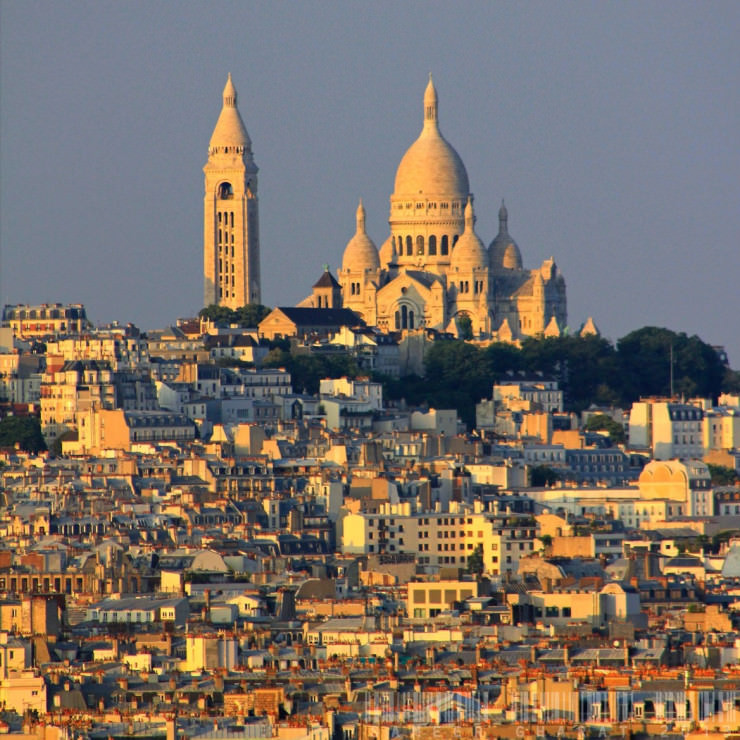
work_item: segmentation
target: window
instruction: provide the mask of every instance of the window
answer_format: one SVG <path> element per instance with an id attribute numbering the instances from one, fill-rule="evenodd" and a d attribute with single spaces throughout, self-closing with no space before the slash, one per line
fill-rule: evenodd
<path id="1" fill-rule="evenodd" d="M 428 255 L 432 256 L 437 254 L 436 236 L 433 235 L 429 237 L 428 246 Z"/>

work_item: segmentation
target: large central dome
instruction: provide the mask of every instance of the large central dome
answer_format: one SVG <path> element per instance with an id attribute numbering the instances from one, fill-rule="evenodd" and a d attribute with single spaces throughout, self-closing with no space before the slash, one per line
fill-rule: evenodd
<path id="1" fill-rule="evenodd" d="M 424 125 L 420 135 L 403 156 L 396 173 L 394 192 L 394 197 L 440 197 L 465 200 L 469 194 L 469 182 L 465 167 L 460 157 L 455 150 L 444 138 L 439 131 L 437 109 L 437 94 L 430 76 L 424 96 Z"/>

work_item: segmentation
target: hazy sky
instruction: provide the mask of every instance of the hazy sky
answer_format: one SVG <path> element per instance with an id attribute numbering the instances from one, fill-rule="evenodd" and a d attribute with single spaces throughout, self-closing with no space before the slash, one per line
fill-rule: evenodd
<path id="1" fill-rule="evenodd" d="M 0 0 L 0 302 L 84 302 L 94 323 L 116 319 L 154 329 L 202 307 L 203 168 L 227 73 L 231 71 L 260 172 L 259 181 L 263 303 L 291 306 L 307 295 L 326 262 L 335 270 L 354 231 L 357 199 L 364 199 L 369 234 L 379 247 L 388 235 L 389 199 L 399 159 L 421 131 L 423 90 L 431 70 L 438 91 L 441 130 L 465 162 L 475 198 L 478 234 L 487 245 L 496 236 L 499 201 L 506 198 L 510 229 L 529 268 L 552 255 L 567 279 L 570 326 L 577 329 L 591 314 L 604 335 L 613 340 L 643 325 L 667 326 L 727 347 L 733 367 L 740 367 L 740 2 L 553 2 L 157 2 Z"/>

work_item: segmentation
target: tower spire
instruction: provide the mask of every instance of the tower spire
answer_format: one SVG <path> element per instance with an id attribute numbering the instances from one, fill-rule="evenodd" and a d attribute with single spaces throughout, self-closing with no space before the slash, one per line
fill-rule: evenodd
<path id="1" fill-rule="evenodd" d="M 499 210 L 499 230 L 501 234 L 508 233 L 508 212 L 505 205 L 504 199 L 502 198 L 501 206 Z"/>
<path id="2" fill-rule="evenodd" d="M 228 107 L 237 108 L 237 92 L 231 77 L 231 73 L 228 73 L 227 81 L 223 93 L 223 103 L 224 107 Z"/>
<path id="3" fill-rule="evenodd" d="M 472 203 L 472 198 L 469 194 L 467 201 L 464 212 L 465 230 L 467 232 L 472 232 L 474 227 L 475 219 L 474 211 Z"/>
<path id="4" fill-rule="evenodd" d="M 358 207 L 356 213 L 356 219 L 357 233 L 361 234 L 365 233 L 365 226 L 366 214 L 362 200 L 360 197 Z"/>
<path id="5" fill-rule="evenodd" d="M 436 127 L 438 122 L 438 99 L 436 90 L 433 81 L 431 72 L 429 73 L 429 80 L 424 95 L 424 126 L 430 125 Z"/>

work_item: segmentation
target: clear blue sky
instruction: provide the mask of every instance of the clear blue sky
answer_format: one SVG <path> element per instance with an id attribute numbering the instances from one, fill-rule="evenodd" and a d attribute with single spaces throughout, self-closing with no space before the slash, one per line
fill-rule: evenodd
<path id="1" fill-rule="evenodd" d="M 397 163 L 421 130 L 422 93 L 431 70 L 439 93 L 441 129 L 465 161 L 476 202 L 477 232 L 486 244 L 496 235 L 499 201 L 507 199 L 510 229 L 529 268 L 553 254 L 568 283 L 569 323 L 575 329 L 591 314 L 604 335 L 614 340 L 643 325 L 667 326 L 727 347 L 732 365 L 740 368 L 740 2 L 410 2 L 141 2 L 0 0 L 0 302 L 83 302 L 95 323 L 116 319 L 152 329 L 196 312 L 202 305 L 202 172 L 227 73 L 231 71 L 260 172 L 263 301 L 269 305 L 293 305 L 309 293 L 325 262 L 336 269 L 353 230 L 357 198 L 365 200 L 369 233 L 379 247 L 388 234 L 388 204 Z"/>

